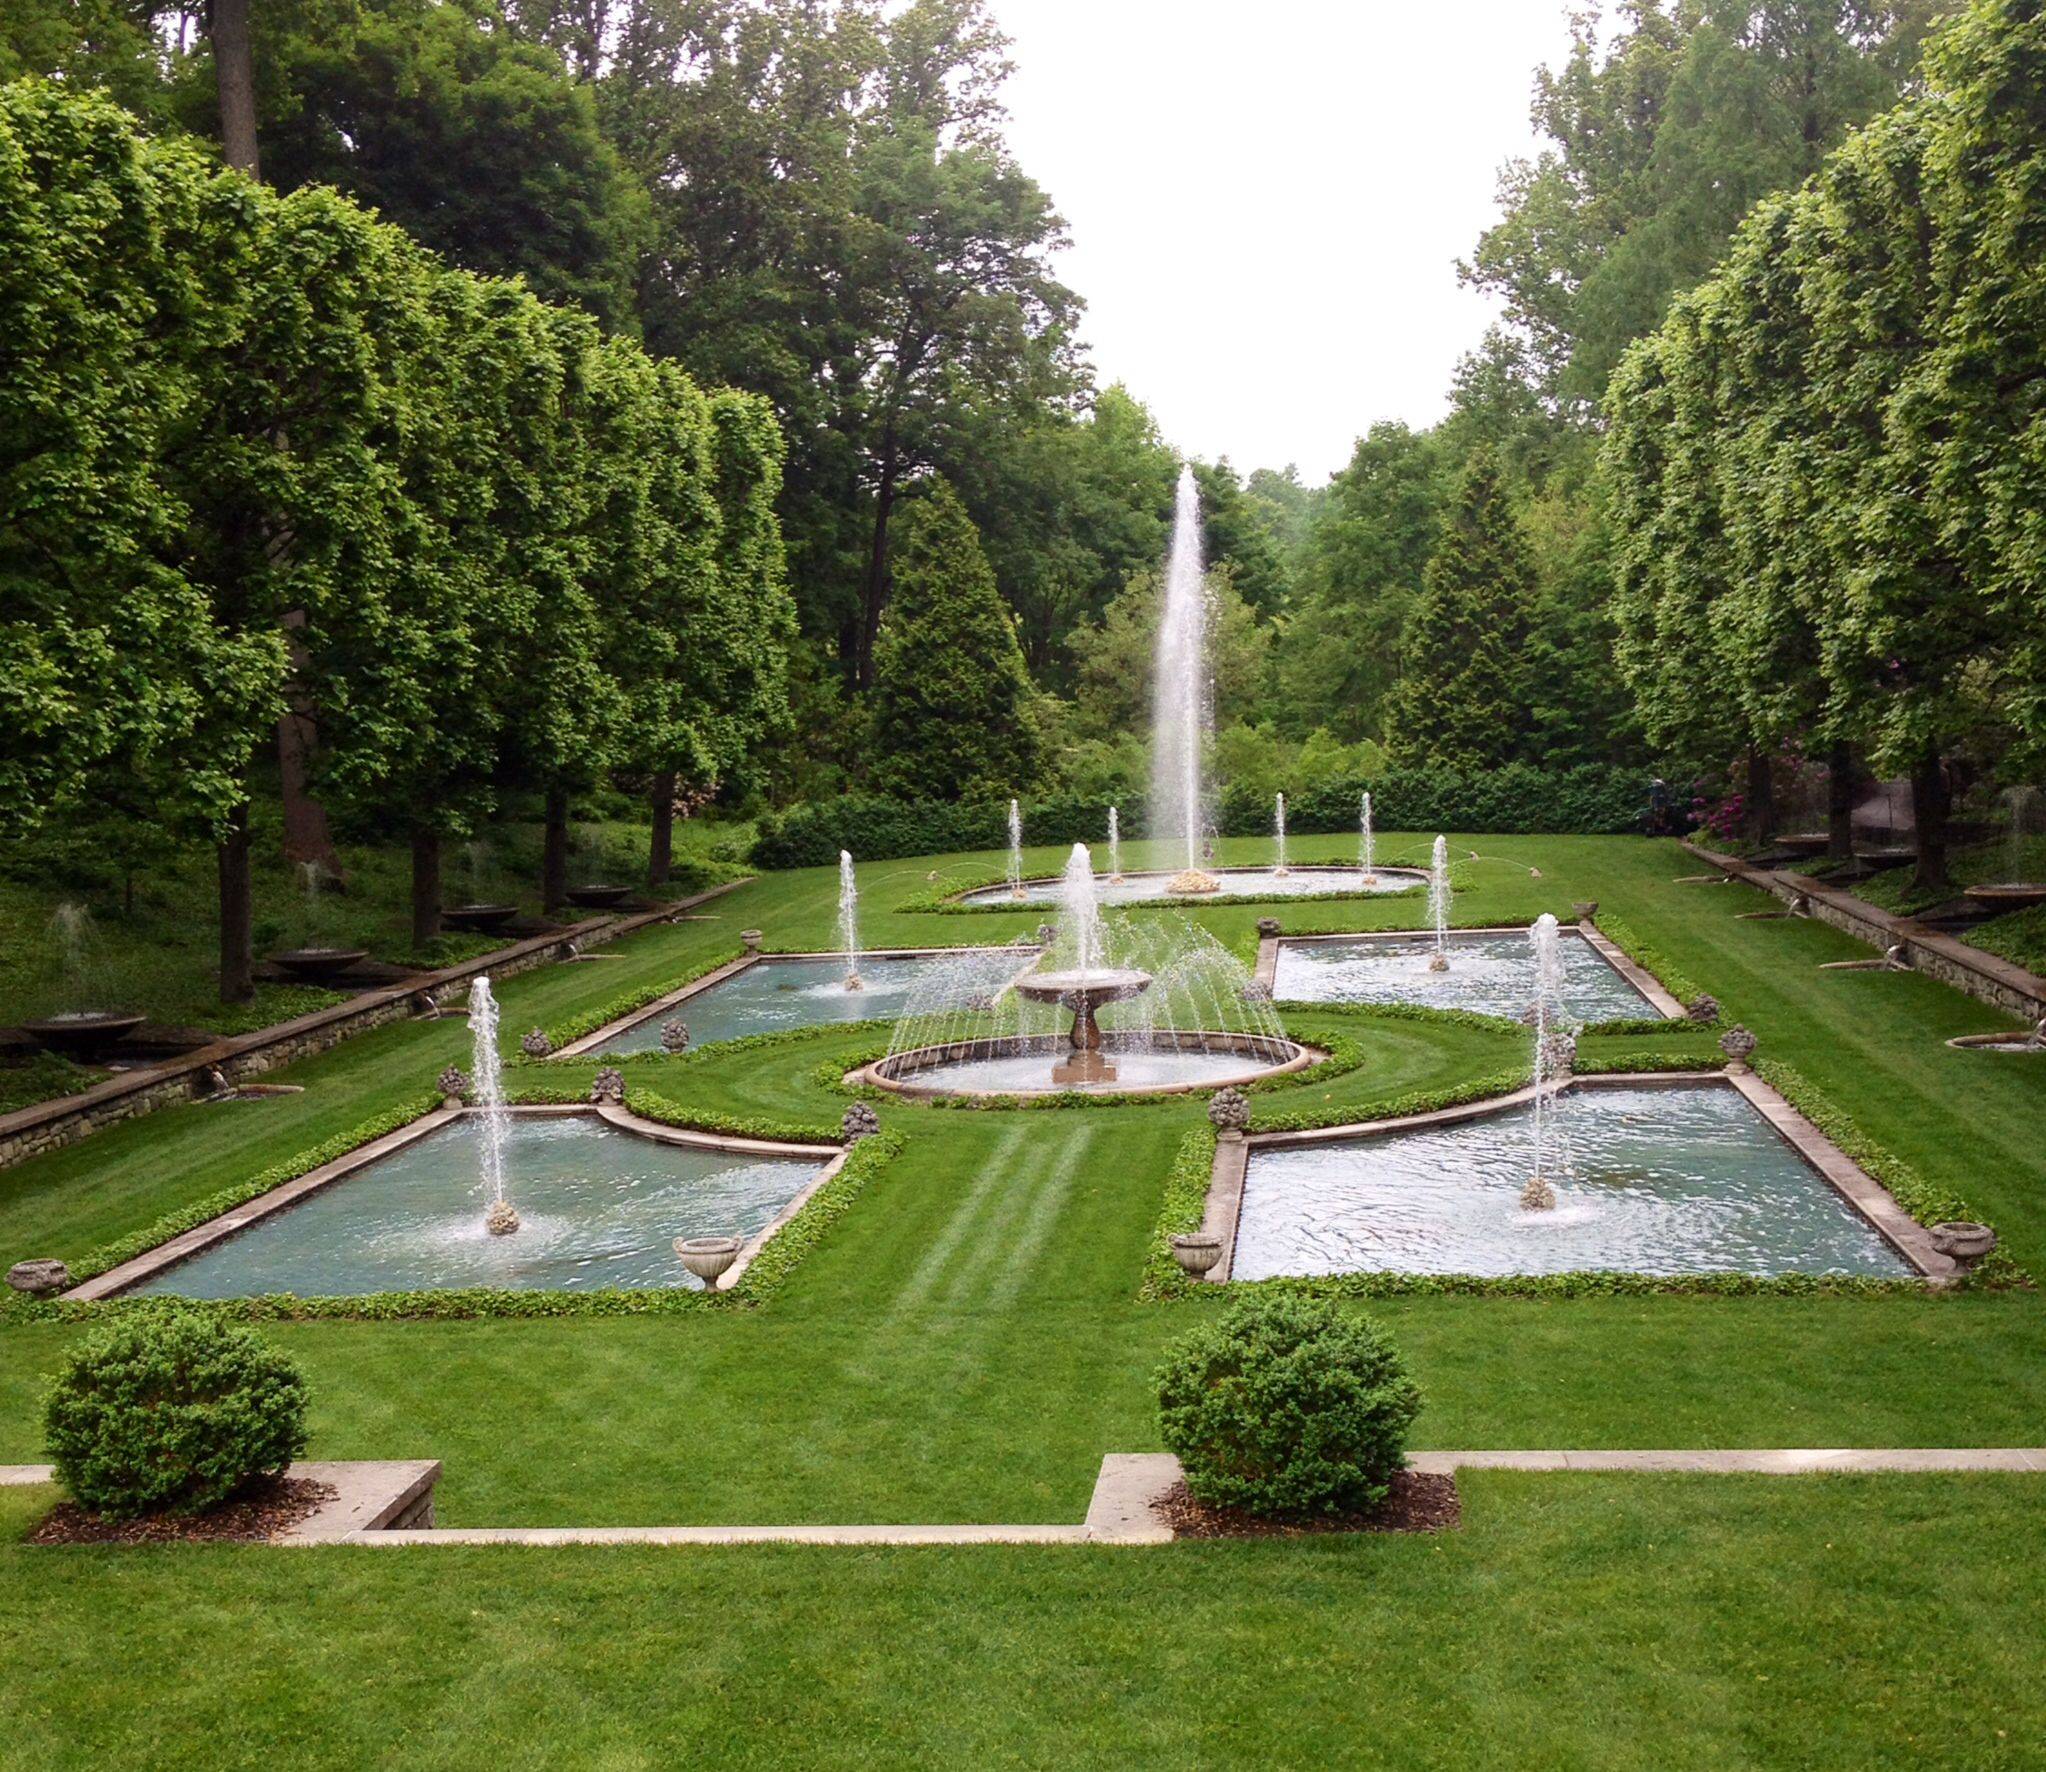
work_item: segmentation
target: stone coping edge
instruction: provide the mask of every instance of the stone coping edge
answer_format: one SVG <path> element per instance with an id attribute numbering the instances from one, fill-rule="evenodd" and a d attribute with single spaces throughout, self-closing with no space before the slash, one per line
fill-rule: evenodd
<path id="1" fill-rule="evenodd" d="M 375 1020 L 422 994 L 436 998 L 480 976 L 543 962 L 550 953 L 599 938 L 607 942 L 680 917 L 701 904 L 751 882 L 750 875 L 644 911 L 594 916 L 543 935 L 524 938 L 448 967 L 415 975 L 399 983 L 379 986 L 289 1020 L 244 1034 L 224 1037 L 186 1053 L 124 1071 L 76 1094 L 59 1097 L 0 1115 L 0 1145 L 76 1121 L 76 1131 L 57 1132 L 56 1144 L 68 1143 L 118 1119 L 170 1102 L 141 1099 L 124 1112 L 128 1098 L 153 1098 L 172 1085 L 199 1079 L 216 1067 L 237 1082 L 272 1067 L 263 1060 L 271 1050 L 315 1042 L 320 1051 L 382 1023 Z"/>
<path id="2" fill-rule="evenodd" d="M 1730 879 L 1770 893 L 1796 908 L 1802 899 L 1811 915 L 1874 947 L 1902 946 L 1913 968 L 2010 1014 L 2033 1020 L 2046 1014 L 2046 979 L 2009 961 L 1934 930 L 1911 918 L 1898 916 L 1816 878 L 1791 871 L 1761 870 L 1742 860 L 1688 841 L 1682 847 Z"/>
<path id="3" fill-rule="evenodd" d="M 1685 1019 L 1686 1009 L 1647 969 L 1635 961 L 1586 919 L 1576 924 L 1560 924 L 1562 934 L 1577 934 L 1666 1020 Z M 1386 944 L 1424 938 L 1429 931 L 1408 929 L 1268 935 L 1260 939 L 1255 978 L 1269 991 L 1276 991 L 1276 968 L 1280 951 L 1284 946 L 1336 943 Z M 1455 927 L 1446 932 L 1452 945 L 1458 937 L 1526 934 L 1526 926 Z M 1356 1000 L 1364 1005 L 1379 999 Z"/>
<path id="4" fill-rule="evenodd" d="M 994 1524 L 445 1528 L 432 1526 L 433 1492 L 443 1469 L 439 1461 L 297 1462 L 289 1474 L 329 1482 L 341 1493 L 274 1543 L 291 1546 L 693 1546 L 807 1544 L 853 1547 L 1034 1544 L 1144 1546 L 1171 1543 L 1173 1535 L 1158 1506 L 1184 1472 L 1170 1453 L 1104 1455 L 1082 1524 Z M 2046 1447 L 2024 1448 L 1837 1448 L 1602 1450 L 1450 1450 L 1413 1452 L 1408 1467 L 1427 1473 L 1498 1469 L 1545 1473 L 1759 1475 L 2001 1473 L 2046 1474 Z M 0 1466 L 0 1486 L 52 1481 L 50 1466 Z"/>
<path id="5" fill-rule="evenodd" d="M 1570 1077 L 1555 1092 L 1618 1087 L 1682 1087 L 1702 1084 L 1734 1088 L 1794 1150 L 1921 1277 L 1936 1287 L 1953 1282 L 1962 1272 L 1956 1262 L 1933 1247 L 1928 1231 L 1904 1210 L 1892 1194 L 1774 1088 L 1746 1069 L 1645 1072 L 1601 1072 Z M 1222 1239 L 1223 1254 L 1209 1279 L 1230 1275 L 1249 1157 L 1253 1150 L 1394 1134 L 1457 1124 L 1490 1117 L 1533 1101 L 1537 1090 L 1533 1084 L 1481 1101 L 1388 1119 L 1301 1130 L 1247 1134 L 1241 1141 L 1218 1137 L 1201 1229 Z"/>
<path id="6" fill-rule="evenodd" d="M 64 1302 L 93 1302 L 116 1296 L 357 1171 L 481 1109 L 441 1106 L 425 1114 L 90 1279 L 61 1294 Z M 648 1120 L 614 1104 L 560 1103 L 508 1103 L 505 1112 L 524 1117 L 588 1116 L 653 1142 L 757 1156 L 830 1159 L 772 1224 L 750 1241 L 724 1279 L 732 1284 L 769 1238 L 843 1163 L 846 1153 L 841 1147 L 778 1142 L 698 1131 Z"/>
<path id="7" fill-rule="evenodd" d="M 550 1061 L 585 1057 L 603 1044 L 756 965 L 844 958 L 844 950 L 816 950 L 781 953 L 751 952 L 709 970 L 672 991 L 608 1023 L 551 1054 Z M 860 958 L 890 959 L 1008 951 L 1011 944 L 974 943 L 951 947 L 933 947 L 860 949 Z"/>

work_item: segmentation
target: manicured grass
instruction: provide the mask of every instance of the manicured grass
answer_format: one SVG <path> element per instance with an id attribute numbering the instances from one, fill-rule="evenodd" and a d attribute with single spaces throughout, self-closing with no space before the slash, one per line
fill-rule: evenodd
<path id="1" fill-rule="evenodd" d="M 1627 1478 L 1469 1473 L 1463 1528 L 1439 1537 L 1184 1545 L 1165 1549 L 193 1551 L 0 1551 L 0 1670 L 10 1696 L 6 1759 L 22 1767 L 666 1766 L 901 1766 L 1866 1767 L 2031 1765 L 2046 1724 L 2046 1667 L 2036 1648 L 2046 1584 L 2046 1520 L 2027 1477 Z M 41 1498 L 0 1491 L 0 1522 L 26 1523 Z"/>
<path id="2" fill-rule="evenodd" d="M 400 1752 L 422 1763 L 668 1763 L 691 1752 L 743 1763 L 1177 1763 L 1884 1764 L 1924 1752 L 2015 1765 L 2040 1734 L 2038 1480 L 1628 1480 L 1470 1477 L 1470 1521 L 1448 1540 L 1180 1547 L 1165 1552 L 465 1553 L 0 1552 L 0 1680 L 27 1696 L 29 1763 L 99 1763 L 155 1739 L 155 1761 L 352 1763 Z M 1136 1288 L 1169 1167 L 1199 1100 L 1069 1110 L 964 1110 L 881 1103 L 905 1144 L 768 1306 L 659 1319 L 274 1325 L 313 1381 L 313 1456 L 443 1458 L 446 1524 L 1078 1520 L 1103 1452 L 1157 1447 L 1148 1375 L 1167 1339 L 1220 1299 L 1141 1305 Z M 2046 1415 L 2046 1303 L 2024 1290 L 1946 1298 L 1414 1298 L 1372 1305 L 1405 1346 L 1427 1397 L 1416 1442 L 1434 1447 L 2037 1444 Z M 1630 839 L 1479 838 L 1457 921 L 1518 923 L 1586 897 L 1699 986 L 1884 1151 L 1992 1220 L 2021 1264 L 2046 1273 L 2046 1089 L 2026 1063 L 1949 1050 L 1946 1037 L 2009 1025 L 1989 1009 L 1918 975 L 1819 971 L 1867 950 L 1816 922 L 1739 920 L 1763 894 L 1671 883 L 1696 866 L 1672 845 Z M 388 1028 L 286 1072 L 304 1096 L 159 1114 L 0 1175 L 0 1259 L 80 1252 L 387 1111 L 467 1051 L 465 1022 Z M 822 869 L 771 876 L 594 960 L 506 980 L 506 1037 L 702 971 L 756 924 L 784 951 L 833 945 L 836 877 Z M 1296 1033 L 1341 1027 L 1367 1049 L 1361 1067 L 1256 1102 L 1357 1111 L 1524 1062 L 1521 1036 L 1498 1030 L 1294 1010 Z M 628 1066 L 631 1086 L 722 1113 L 834 1121 L 846 1098 L 824 1076 L 874 1037 L 838 1029 L 783 1046 Z M 896 907 L 998 865 L 986 854 L 863 867 L 863 940 L 872 947 L 1002 941 L 1034 930 L 1040 911 L 951 916 Z M 0 1461 L 39 1456 L 38 1397 L 77 1327 L 0 1321 Z M 1417 900 L 1214 907 L 1198 918 L 1247 959 L 1263 914 L 1298 930 L 1409 926 Z M 1711 1037 L 1675 1030 L 1598 1045 L 1708 1055 Z M 595 1063 L 513 1068 L 512 1082 L 583 1087 Z M 1295 838 L 1302 861 L 1345 854 L 1344 839 Z M 39 1505 L 0 1491 L 0 1521 Z"/>
<path id="3" fill-rule="evenodd" d="M 337 999 L 331 992 L 281 985 L 261 985 L 254 1003 L 228 1006 L 217 1000 L 216 865 L 210 848 L 169 846 L 138 867 L 132 882 L 99 856 L 66 844 L 61 852 L 21 851 L 0 874 L 0 1026 L 86 1004 L 72 1000 L 80 985 L 89 1004 L 144 1013 L 157 1022 L 239 1034 Z M 413 949 L 410 920 L 410 856 L 408 846 L 343 840 L 338 846 L 346 877 L 345 889 L 328 886 L 309 901 L 297 871 L 283 859 L 274 827 L 257 831 L 252 851 L 257 956 L 300 945 L 356 946 L 397 964 L 444 965 L 484 952 L 510 938 L 446 932 L 424 952 Z M 540 832 L 535 824 L 508 823 L 491 829 L 475 847 L 451 843 L 443 860 L 447 902 L 486 897 L 537 914 Z M 645 879 L 647 834 L 643 826 L 589 822 L 575 825 L 574 880 L 608 877 L 634 885 Z M 691 881 L 730 878 L 749 828 L 683 820 L 675 829 L 679 893 Z M 90 918 L 79 980 L 68 980 L 52 921 L 60 903 L 81 906 Z"/>

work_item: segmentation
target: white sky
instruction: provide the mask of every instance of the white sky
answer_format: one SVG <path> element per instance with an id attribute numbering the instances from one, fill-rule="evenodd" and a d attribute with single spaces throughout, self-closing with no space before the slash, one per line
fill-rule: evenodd
<path id="1" fill-rule="evenodd" d="M 1455 359 L 1480 339 L 1493 304 L 1458 284 L 1453 265 L 1496 213 L 1495 180 L 1501 162 L 1534 146 L 1527 105 L 1537 64 L 1559 62 L 1569 45 L 1563 0 L 991 0 L 1013 46 L 1009 139 L 1023 168 L 1050 192 L 1069 224 L 1074 246 L 1058 260 L 1063 279 L 1088 301 L 1083 330 L 1103 384 L 1120 378 L 1151 407 L 1174 446 L 1204 458 L 1227 454 L 1239 471 L 1294 462 L 1313 485 L 1347 461 L 1353 439 L 1379 417 L 1424 424 L 1441 416 Z"/>

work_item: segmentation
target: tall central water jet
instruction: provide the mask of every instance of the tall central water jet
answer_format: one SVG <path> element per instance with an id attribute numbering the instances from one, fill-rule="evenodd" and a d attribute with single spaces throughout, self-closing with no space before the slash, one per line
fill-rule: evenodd
<path id="1" fill-rule="evenodd" d="M 1287 864 L 1286 843 L 1286 803 L 1283 791 L 1275 795 L 1274 830 L 1276 858 L 1274 870 L 1275 877 L 1286 877 L 1290 871 Z"/>
<path id="2" fill-rule="evenodd" d="M 1118 885 L 1124 883 L 1120 863 L 1119 815 L 1116 805 L 1110 805 L 1108 812 L 1108 833 L 1110 856 L 1110 883 Z"/>
<path id="3" fill-rule="evenodd" d="M 1532 1211 L 1552 1210 L 1557 1203 L 1552 1175 L 1563 1167 L 1557 1134 L 1555 1094 L 1574 1063 L 1574 1038 L 1562 1015 L 1563 967 L 1557 921 L 1552 914 L 1544 913 L 1529 930 L 1535 986 L 1533 1013 L 1535 1038 L 1532 1171 L 1521 1195 L 1521 1206 Z"/>
<path id="4" fill-rule="evenodd" d="M 474 1097 L 481 1116 L 481 1161 L 483 1190 L 486 1196 L 486 1227 L 492 1235 L 506 1235 L 519 1229 L 519 1216 L 506 1197 L 505 1152 L 510 1124 L 504 1100 L 499 1042 L 499 1010 L 486 974 L 477 976 L 469 993 L 469 1018 L 472 1035 L 472 1072 Z"/>
<path id="5" fill-rule="evenodd" d="M 1447 932 L 1452 894 L 1449 878 L 1446 839 L 1438 834 L 1433 843 L 1428 884 L 1428 912 L 1434 940 L 1434 951 L 1428 965 L 1431 971 L 1448 971 Z"/>
<path id="6" fill-rule="evenodd" d="M 1178 477 L 1173 532 L 1155 655 L 1150 834 L 1181 844 L 1181 867 L 1168 886 L 1172 893 L 1218 892 L 1221 882 L 1200 866 L 1208 821 L 1203 779 L 1206 743 L 1212 723 L 1212 702 L 1207 660 L 1208 615 L 1198 491 L 1190 465 Z"/>
<path id="7" fill-rule="evenodd" d="M 1364 790 L 1360 797 L 1360 862 L 1363 876 L 1362 883 L 1368 886 L 1377 884 L 1374 853 L 1375 845 L 1371 792 Z"/>
<path id="8" fill-rule="evenodd" d="M 1008 809 L 1008 852 L 1007 875 L 1011 899 L 1023 900 L 1026 896 L 1022 883 L 1021 845 L 1021 823 L 1019 801 L 1011 797 Z"/>
<path id="9" fill-rule="evenodd" d="M 839 860 L 840 883 L 838 905 L 840 941 L 845 958 L 844 988 L 851 993 L 864 989 L 859 970 L 859 946 L 857 916 L 857 891 L 853 860 L 848 851 L 842 849 Z"/>

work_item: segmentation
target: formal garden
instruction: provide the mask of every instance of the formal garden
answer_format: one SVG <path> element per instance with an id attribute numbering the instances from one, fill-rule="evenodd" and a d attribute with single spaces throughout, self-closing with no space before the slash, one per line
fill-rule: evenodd
<path id="1" fill-rule="evenodd" d="M 865 6 L 255 8 L 220 0 L 204 15 L 40 8 L 0 30 L 0 338 L 0 570 L 0 1764 L 1469 1765 L 2031 1765 L 2046 1727 L 2046 706 L 2037 473 L 2046 421 L 2046 15 L 2026 0 L 1957 9 L 1640 8 L 1537 81 L 1537 117 L 1565 158 L 1522 164 L 1466 275 L 1507 302 L 1437 427 L 1374 426 L 1327 487 L 1177 456 L 1126 389 L 1093 390 L 1050 259 L 1063 225 L 1002 145 L 997 15 L 975 0 Z M 1633 195 L 1655 254 L 1601 230 L 1594 118 L 1678 118 Z M 1530 240 L 1569 224 L 1572 298 Z"/>

